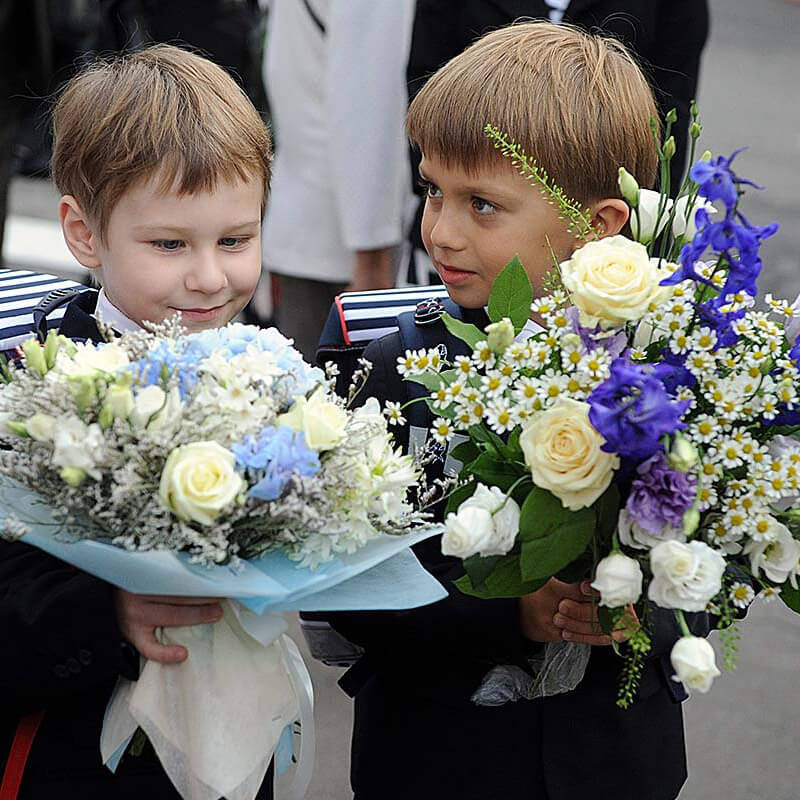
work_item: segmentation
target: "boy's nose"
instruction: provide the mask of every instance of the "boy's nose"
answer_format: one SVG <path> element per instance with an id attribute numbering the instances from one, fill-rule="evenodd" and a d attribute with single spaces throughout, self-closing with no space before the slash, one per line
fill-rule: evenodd
<path id="1" fill-rule="evenodd" d="M 443 250 L 458 250 L 463 248 L 463 240 L 457 212 L 444 206 L 431 220 L 430 239 L 435 248 Z"/>
<path id="2" fill-rule="evenodd" d="M 226 287 L 228 282 L 226 272 L 217 253 L 198 253 L 187 276 L 185 281 L 187 289 L 210 295 L 216 294 Z"/>

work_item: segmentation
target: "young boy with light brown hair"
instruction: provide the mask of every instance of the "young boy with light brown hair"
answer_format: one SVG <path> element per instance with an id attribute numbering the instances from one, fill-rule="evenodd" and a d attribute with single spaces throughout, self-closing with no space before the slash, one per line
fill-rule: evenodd
<path id="1" fill-rule="evenodd" d="M 496 800 L 576 800 L 588 797 L 619 800 L 672 800 L 687 777 L 679 693 L 662 661 L 677 633 L 666 624 L 657 630 L 637 701 L 625 712 L 615 706 L 620 663 L 599 627 L 589 584 L 567 584 L 553 579 L 537 592 L 521 598 L 482 600 L 461 593 L 452 583 L 464 573 L 459 560 L 443 556 L 435 538 L 414 548 L 426 567 L 448 588 L 449 597 L 435 605 L 399 613 L 358 613 L 330 615 L 332 626 L 366 653 L 341 683 L 355 699 L 351 778 L 356 800 Z M 626 225 L 629 211 L 617 188 L 618 168 L 624 165 L 644 187 L 654 182 L 658 160 L 648 123 L 657 117 L 652 92 L 632 57 L 618 42 L 547 23 L 525 23 L 490 32 L 435 73 L 412 102 L 407 123 L 410 138 L 421 150 L 420 177 L 428 191 L 422 224 L 422 239 L 452 301 L 447 310 L 483 329 L 492 282 L 514 255 L 520 258 L 538 294 L 545 274 L 582 244 L 537 187 L 496 150 L 484 131 L 487 123 L 509 134 L 567 195 L 586 207 L 597 236 L 617 235 Z M 593 646 L 585 676 L 574 690 L 539 699 L 525 699 L 531 662 L 548 642 L 565 641 Z M 408 346 L 412 322 L 400 317 L 400 330 L 370 344 L 364 355 L 374 366 L 363 395 L 406 403 L 417 390 L 397 376 L 396 363 Z M 418 331 L 426 346 L 445 345 L 450 359 L 466 353 L 466 346 L 422 314 Z M 497 668 L 509 678 L 493 696 L 485 690 L 486 675 Z M 398 429 L 404 444 L 428 425 L 416 422 L 417 432 Z"/>
<path id="2" fill-rule="evenodd" d="M 120 333 L 179 313 L 189 331 L 221 326 L 232 320 L 248 302 L 260 276 L 260 228 L 271 172 L 270 136 L 254 107 L 226 71 L 199 56 L 172 46 L 161 45 L 90 66 L 67 85 L 54 110 L 53 178 L 61 194 L 59 214 L 66 243 L 77 260 L 98 275 L 102 290 L 81 292 L 68 305 L 60 329 L 67 336 L 98 341 L 97 318 Z M 0 668 L 0 768 L 26 799 L 179 797 L 149 745 L 140 756 L 126 755 L 114 775 L 101 762 L 99 742 L 105 708 L 119 675 L 136 680 L 141 656 L 166 663 L 183 662 L 189 655 L 184 647 L 162 645 L 157 638 L 157 628 L 211 623 L 222 617 L 221 607 L 216 599 L 138 596 L 122 591 L 25 544 L 0 541 L 0 637 L 9 651 Z M 271 768 L 257 797 L 272 798 Z"/>

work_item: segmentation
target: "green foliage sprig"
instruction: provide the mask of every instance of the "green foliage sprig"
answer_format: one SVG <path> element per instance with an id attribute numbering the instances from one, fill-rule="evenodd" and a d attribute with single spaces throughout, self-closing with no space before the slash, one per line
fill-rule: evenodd
<path id="1" fill-rule="evenodd" d="M 628 649 L 624 656 L 624 661 L 619 682 L 617 702 L 617 706 L 627 710 L 636 698 L 644 666 L 645 658 L 651 648 L 651 639 L 644 625 L 640 625 L 627 641 Z"/>
<path id="2" fill-rule="evenodd" d="M 529 158 L 519 145 L 510 141 L 508 135 L 488 123 L 484 129 L 487 137 L 492 141 L 495 148 L 500 150 L 503 156 L 511 159 L 513 165 L 523 177 L 529 178 L 540 191 L 547 202 L 556 207 L 561 215 L 568 222 L 568 230 L 578 238 L 586 241 L 599 238 L 591 223 L 591 216 L 588 208 L 584 207 L 574 199 L 569 197 L 549 176 L 545 169 L 538 165 L 534 159 Z"/>

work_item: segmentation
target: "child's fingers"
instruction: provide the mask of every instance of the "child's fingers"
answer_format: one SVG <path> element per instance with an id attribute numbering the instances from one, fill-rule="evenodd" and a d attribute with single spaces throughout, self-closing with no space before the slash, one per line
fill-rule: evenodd
<path id="1" fill-rule="evenodd" d="M 216 597 L 201 597 L 150 595 L 139 595 L 140 599 L 144 602 L 162 605 L 191 606 L 212 605 L 220 603 L 220 598 Z"/>
<path id="2" fill-rule="evenodd" d="M 153 627 L 172 627 L 197 625 L 217 622 L 223 615 L 221 606 L 217 603 L 213 603 L 201 605 L 176 605 L 151 603 L 142 608 L 139 623 Z"/>
<path id="3" fill-rule="evenodd" d="M 142 656 L 149 660 L 167 664 L 179 663 L 185 661 L 189 654 L 185 647 L 178 645 L 166 645 L 159 642 L 156 637 L 155 629 L 140 629 L 137 633 L 136 640 L 133 644 Z"/>
<path id="4" fill-rule="evenodd" d="M 582 634 L 567 630 L 563 630 L 562 634 L 562 638 L 567 641 L 586 644 L 594 646 L 607 646 L 611 644 L 611 637 L 601 634 Z"/>

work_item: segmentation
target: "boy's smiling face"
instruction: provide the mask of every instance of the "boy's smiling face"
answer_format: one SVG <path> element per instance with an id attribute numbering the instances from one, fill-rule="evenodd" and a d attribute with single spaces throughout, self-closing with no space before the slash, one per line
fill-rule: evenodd
<path id="1" fill-rule="evenodd" d="M 423 241 L 436 269 L 453 300 L 465 308 L 479 308 L 487 304 L 492 284 L 505 266 L 516 255 L 520 258 L 537 294 L 540 290 L 543 277 L 553 266 L 552 249 L 559 261 L 566 259 L 579 242 L 568 232 L 566 224 L 529 181 L 518 174 L 498 155 L 497 166 L 480 168 L 472 174 L 455 165 L 447 165 L 435 156 L 424 154 L 419 168 L 421 179 L 427 186 L 427 197 L 421 226 Z"/>
<path id="2" fill-rule="evenodd" d="M 231 182 L 220 181 L 214 190 L 179 196 L 176 191 L 160 192 L 154 177 L 134 185 L 124 193 L 111 212 L 105 237 L 101 240 L 72 197 L 62 198 L 61 215 L 66 238 L 73 252 L 86 267 L 102 269 L 103 285 L 110 302 L 138 325 L 146 320 L 161 321 L 177 312 L 181 312 L 183 324 L 191 331 L 219 327 L 231 321 L 245 306 L 254 292 L 261 270 L 260 226 L 263 185 L 260 179 Z M 84 241 L 72 242 L 69 234 L 81 233 L 80 222 L 85 224 Z"/>

